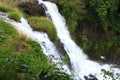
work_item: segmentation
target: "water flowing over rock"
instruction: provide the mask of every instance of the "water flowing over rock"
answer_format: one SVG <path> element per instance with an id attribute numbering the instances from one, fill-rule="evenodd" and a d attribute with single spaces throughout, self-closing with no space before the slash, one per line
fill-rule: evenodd
<path id="1" fill-rule="evenodd" d="M 108 65 L 108 64 L 103 65 L 93 61 L 89 60 L 87 56 L 84 53 L 81 48 L 77 46 L 73 40 L 72 40 L 66 25 L 66 22 L 64 18 L 58 11 L 58 9 L 55 3 L 52 3 L 48 1 L 37 0 L 39 1 L 39 4 L 44 4 L 44 7 L 45 5 L 47 9 L 46 10 L 46 14 L 49 14 L 51 17 L 51 19 L 56 28 L 58 37 L 59 37 L 61 43 L 63 44 L 64 48 L 66 51 L 70 59 L 70 60 L 72 67 L 72 73 L 76 74 L 75 79 L 76 80 L 82 80 L 80 79 L 84 80 L 85 79 L 84 76 L 88 76 L 88 80 L 90 80 L 91 76 L 93 79 L 93 76 L 95 76 L 94 79 L 96 78 L 97 79 L 102 80 L 104 79 L 103 75 L 104 75 L 101 71 L 101 69 L 110 70 L 114 73 L 114 77 L 116 77 L 116 73 L 120 73 L 120 70 L 116 68 L 112 68 L 112 65 Z M 111 76 L 110 78 L 109 76 L 108 80 L 112 80 Z M 115 79 L 117 80 L 117 78 Z"/>
<path id="2" fill-rule="evenodd" d="M 27 36 L 27 37 L 32 39 L 39 43 L 43 51 L 43 52 L 53 64 L 54 63 L 62 62 L 61 58 L 60 57 L 59 53 L 52 42 L 50 40 L 48 37 L 48 35 L 46 33 L 42 32 L 33 31 L 29 24 L 28 23 L 26 19 L 22 18 L 21 19 L 20 21 L 22 22 L 17 22 L 8 18 L 8 15 L 6 13 L 0 12 L 0 18 L 1 18 L 5 21 L 9 23 L 10 23 L 15 26 L 15 27 L 21 35 L 22 34 L 23 34 Z M 64 65 L 62 66 L 69 75 L 70 73 L 69 68 L 66 66 L 68 65 Z M 59 68 L 59 64 L 57 67 Z"/>

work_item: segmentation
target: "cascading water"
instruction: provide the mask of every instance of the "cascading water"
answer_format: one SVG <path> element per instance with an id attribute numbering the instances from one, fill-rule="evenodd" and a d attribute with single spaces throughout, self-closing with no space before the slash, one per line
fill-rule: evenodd
<path id="1" fill-rule="evenodd" d="M 17 22 L 8 18 L 6 13 L 0 12 L 0 18 L 1 18 L 5 21 L 10 23 L 15 26 L 15 27 L 20 33 L 24 34 L 28 37 L 34 40 L 39 43 L 43 51 L 43 52 L 48 58 L 48 59 L 52 60 L 50 61 L 54 63 L 61 62 L 62 62 L 61 57 L 60 59 L 59 53 L 52 42 L 50 41 L 47 34 L 43 32 L 41 32 L 33 31 L 29 24 L 28 24 L 27 20 L 26 20 L 23 18 L 21 18 L 21 23 L 19 22 Z M 67 65 L 63 65 L 65 66 L 62 66 L 68 74 L 70 74 L 69 67 L 68 69 Z M 59 68 L 59 65 L 58 66 Z"/>
<path id="2" fill-rule="evenodd" d="M 68 30 L 67 29 L 66 23 L 64 17 L 62 16 L 61 15 L 58 11 L 58 9 L 56 5 L 57 4 L 52 3 L 48 1 L 46 1 L 38 0 L 39 4 L 45 5 L 43 6 L 46 7 L 46 14 L 49 14 L 52 21 L 56 28 L 57 32 L 57 34 L 67 53 L 70 59 L 70 60 L 72 67 L 73 70 L 71 71 L 75 74 L 77 74 L 75 78 L 75 80 L 80 80 L 80 79 L 84 80 L 84 76 L 87 76 L 91 74 L 95 76 L 100 80 L 103 80 L 103 75 L 101 71 L 101 70 L 105 69 L 103 70 L 111 70 L 113 73 L 115 77 L 116 77 L 115 73 L 120 73 L 120 70 L 116 68 L 112 68 L 112 65 L 106 65 L 108 64 L 102 65 L 101 65 L 96 62 L 89 60 L 86 55 L 85 56 L 81 48 L 79 48 L 71 38 Z M 112 78 L 108 77 L 110 78 L 104 79 L 107 80 L 112 80 Z M 120 78 L 118 79 L 117 78 L 115 80 L 119 80 Z M 120 77 L 119 74 L 118 77 Z"/>

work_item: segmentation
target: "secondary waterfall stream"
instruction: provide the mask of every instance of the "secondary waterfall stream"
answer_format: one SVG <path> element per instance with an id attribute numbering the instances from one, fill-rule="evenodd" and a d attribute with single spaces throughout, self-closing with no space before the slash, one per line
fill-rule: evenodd
<path id="1" fill-rule="evenodd" d="M 66 24 L 64 17 L 60 14 L 57 7 L 55 3 L 50 3 L 52 2 L 46 1 L 38 0 L 39 4 L 42 4 L 46 11 L 46 14 L 49 14 L 49 16 L 51 19 L 56 28 L 57 32 L 57 34 L 67 53 L 70 59 L 70 60 L 72 67 L 72 71 L 75 75 L 76 73 L 76 75 L 75 79 L 80 80 L 80 79 L 84 80 L 84 76 L 87 76 L 91 74 L 95 76 L 100 80 L 103 80 L 103 75 L 101 71 L 101 70 L 105 69 L 103 70 L 111 70 L 114 74 L 114 76 L 116 76 L 115 73 L 120 73 L 120 70 L 115 68 L 112 68 L 112 65 L 104 64 L 106 65 L 100 65 L 99 63 L 89 60 L 85 54 L 83 52 L 81 48 L 77 46 L 73 40 L 71 38 L 68 30 Z M 112 78 L 107 78 L 110 80 L 112 80 Z"/>
<path id="2" fill-rule="evenodd" d="M 42 32 L 33 31 L 29 24 L 28 24 L 27 20 L 26 20 L 23 18 L 22 17 L 20 21 L 22 22 L 17 22 L 8 18 L 7 16 L 8 16 L 6 13 L 0 12 L 0 18 L 1 18 L 5 21 L 10 23 L 15 26 L 15 27 L 19 32 L 20 33 L 26 35 L 27 37 L 32 39 L 39 43 L 43 51 L 43 52 L 48 58 L 48 59 L 52 60 L 50 61 L 54 63 L 61 62 L 62 62 L 61 57 L 60 59 L 59 53 L 52 42 L 50 40 L 48 37 L 48 35 L 46 33 Z M 69 75 L 70 73 L 70 72 L 67 66 L 65 65 L 62 66 Z M 59 68 L 59 65 L 58 66 Z"/>

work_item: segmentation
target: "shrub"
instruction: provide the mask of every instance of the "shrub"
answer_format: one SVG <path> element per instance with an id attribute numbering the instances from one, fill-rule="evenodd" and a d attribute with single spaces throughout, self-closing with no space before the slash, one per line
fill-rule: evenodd
<path id="1" fill-rule="evenodd" d="M 51 21 L 46 18 L 42 17 L 30 17 L 28 20 L 29 24 L 31 25 L 34 30 L 46 32 L 49 36 L 52 41 L 56 41 L 57 39 L 57 35 L 56 30 L 54 26 Z"/>
<path id="2" fill-rule="evenodd" d="M 63 71 L 63 70 L 58 68 L 52 67 L 51 66 L 46 69 L 43 69 L 43 70 L 40 74 L 39 76 L 41 80 L 74 80 L 70 78 L 72 77 L 64 72 Z M 61 71 L 60 72 L 60 70 L 61 70 Z"/>
<path id="3" fill-rule="evenodd" d="M 19 20 L 20 22 L 20 17 L 18 13 L 14 12 L 10 12 L 8 16 L 10 18 L 18 22 Z"/>

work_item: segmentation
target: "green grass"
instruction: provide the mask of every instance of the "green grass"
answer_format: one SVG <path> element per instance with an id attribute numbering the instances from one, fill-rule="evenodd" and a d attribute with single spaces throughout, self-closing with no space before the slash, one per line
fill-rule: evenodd
<path id="1" fill-rule="evenodd" d="M 46 18 L 42 17 L 30 17 L 28 20 L 29 24 L 31 25 L 34 30 L 46 32 L 49 36 L 51 40 L 55 42 L 57 39 L 57 35 L 56 30 L 54 26 L 50 20 Z"/>
<path id="2" fill-rule="evenodd" d="M 8 12 L 13 11 L 13 9 L 7 6 L 0 4 L 0 11 L 3 12 Z"/>
<path id="3" fill-rule="evenodd" d="M 38 78 L 38 76 L 44 68 L 46 68 L 50 65 L 46 57 L 43 53 L 40 47 L 36 42 L 19 35 L 13 27 L 9 24 L 1 20 L 0 19 L 0 46 L 1 44 L 0 49 L 0 79 L 3 80 L 29 80 L 33 78 Z M 7 36 L 5 37 L 1 37 L 2 36 Z M 22 49 L 24 50 L 21 50 Z"/>
<path id="4" fill-rule="evenodd" d="M 7 6 L 9 5 L 3 3 L 3 5 L 0 0 L 0 12 L 4 12 L 8 13 L 8 17 L 11 19 L 15 20 L 15 21 L 19 22 L 20 20 L 21 15 L 23 15 L 21 11 L 17 8 L 17 6 L 12 7 L 12 3 L 11 6 Z"/>
<path id="5" fill-rule="evenodd" d="M 10 38 L 12 37 L 10 36 L 15 36 L 16 32 L 16 30 L 14 30 L 10 24 L 6 23 L 2 20 L 0 18 L 0 43 L 1 41 L 5 41 Z"/>
<path id="6" fill-rule="evenodd" d="M 31 80 L 33 79 L 38 80 L 42 79 L 43 80 L 55 80 L 59 78 L 61 79 L 59 80 L 71 80 L 69 75 L 63 72 L 62 73 L 60 69 L 55 68 L 56 65 L 54 64 L 50 64 L 46 57 L 43 53 L 39 44 L 32 40 L 23 36 L 19 35 L 15 29 L 14 30 L 13 26 L 8 23 L 7 23 L 2 20 L 0 20 L 0 53 L 0 80 Z M 5 36 L 7 37 L 2 37 L 1 39 L 1 36 Z M 52 68 L 49 67 L 53 66 L 52 67 Z"/>
<path id="7" fill-rule="evenodd" d="M 8 15 L 9 18 L 14 20 L 18 22 L 19 22 L 21 17 L 20 18 L 19 13 L 15 12 L 10 12 Z"/>

